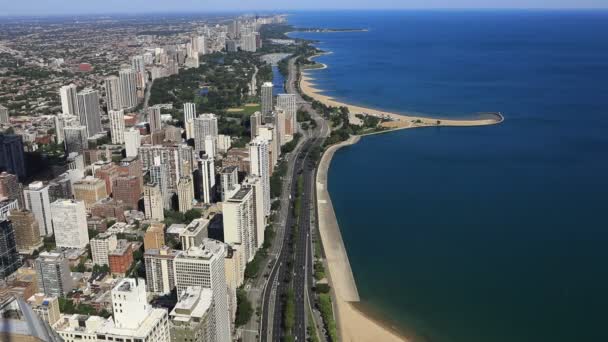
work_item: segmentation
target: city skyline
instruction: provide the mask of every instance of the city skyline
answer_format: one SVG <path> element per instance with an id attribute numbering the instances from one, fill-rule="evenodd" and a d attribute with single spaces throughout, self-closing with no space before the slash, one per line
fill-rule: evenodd
<path id="1" fill-rule="evenodd" d="M 230 0 L 219 3 L 205 3 L 193 0 L 178 0 L 170 3 L 157 0 L 151 1 L 136 0 L 126 3 L 122 1 L 110 0 L 105 2 L 85 3 L 73 0 L 63 0 L 58 3 L 42 3 L 37 0 L 28 0 L 16 3 L 2 2 L 3 12 L 0 17 L 21 16 L 101 15 L 121 14 L 168 13 L 182 13 L 186 12 L 197 14 L 224 12 L 228 13 L 248 11 L 263 12 L 326 10 L 426 10 L 433 10 L 518 9 L 608 9 L 608 3 L 602 0 L 583 0 L 579 1 L 567 0 L 494 0 L 490 2 L 481 0 L 458 0 L 454 1 L 442 0 L 415 0 L 397 4 L 389 0 L 380 0 L 372 2 L 368 0 L 335 0 L 330 2 L 317 0 L 285 4 L 285 2 L 276 0 L 262 1 L 257 0 L 253 1 Z"/>

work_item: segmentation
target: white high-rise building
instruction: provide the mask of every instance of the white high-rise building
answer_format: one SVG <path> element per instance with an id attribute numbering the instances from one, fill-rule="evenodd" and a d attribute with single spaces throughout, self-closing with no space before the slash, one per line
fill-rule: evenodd
<path id="1" fill-rule="evenodd" d="M 50 205 L 56 243 L 57 247 L 70 248 L 85 248 L 89 241 L 88 229 L 84 201 L 58 199 Z"/>
<path id="2" fill-rule="evenodd" d="M 159 106 L 153 106 L 148 108 L 148 121 L 150 128 L 150 132 L 153 133 L 161 130 L 162 128 L 161 115 L 161 111 Z"/>
<path id="3" fill-rule="evenodd" d="M 87 135 L 90 137 L 102 131 L 101 120 L 101 112 L 99 102 L 99 95 L 96 90 L 86 89 L 78 93 L 77 97 L 78 101 L 78 113 L 81 125 L 86 126 L 87 130 Z"/>
<path id="4" fill-rule="evenodd" d="M 210 203 L 214 200 L 215 186 L 215 171 L 214 160 L 206 155 L 204 155 L 197 160 L 198 167 L 199 187 L 198 191 L 199 199 L 205 203 Z"/>
<path id="5" fill-rule="evenodd" d="M 264 242 L 264 234 L 266 226 L 266 216 L 264 210 L 264 191 L 261 179 L 260 177 L 250 175 L 243 181 L 242 187 L 247 187 L 253 190 L 254 211 L 255 233 L 254 239 L 256 248 L 261 248 Z"/>
<path id="6" fill-rule="evenodd" d="M 51 217 L 51 213 L 50 200 L 48 190 L 48 185 L 44 185 L 42 182 L 32 182 L 24 191 L 24 198 L 26 209 L 33 213 L 39 227 L 41 236 L 49 236 L 53 235 L 53 227 Z"/>
<path id="7" fill-rule="evenodd" d="M 126 158 L 132 157 L 136 157 L 138 154 L 138 150 L 141 145 L 141 138 L 140 131 L 136 129 L 131 128 L 130 130 L 124 132 L 125 147 L 126 153 Z"/>
<path id="8" fill-rule="evenodd" d="M 240 40 L 240 46 L 242 51 L 255 52 L 256 52 L 256 40 L 257 36 L 253 33 L 249 33 L 241 35 Z"/>
<path id="9" fill-rule="evenodd" d="M 194 119 L 194 134 L 195 152 L 198 157 L 200 152 L 205 151 L 205 141 L 207 137 L 212 137 L 213 139 L 217 139 L 218 133 L 218 125 L 217 118 L 214 114 L 209 113 L 201 114 L 198 118 Z"/>
<path id="10" fill-rule="evenodd" d="M 264 206 L 264 213 L 266 216 L 270 215 L 270 172 L 269 149 L 268 140 L 261 137 L 259 137 L 250 142 L 250 164 L 251 174 L 259 177 L 262 183 Z"/>
<path id="11" fill-rule="evenodd" d="M 221 192 L 220 190 L 221 197 L 221 201 L 223 202 L 232 197 L 238 190 L 238 166 L 229 166 L 223 168 L 220 173 L 220 180 Z"/>
<path id="12" fill-rule="evenodd" d="M 255 138 L 259 133 L 259 128 L 262 124 L 262 116 L 261 112 L 258 111 L 251 115 L 250 120 L 251 140 L 255 139 Z"/>
<path id="13" fill-rule="evenodd" d="M 297 120 L 297 115 L 296 94 L 279 94 L 277 97 L 277 107 L 283 109 L 285 113 L 285 134 L 293 136 L 297 131 L 297 126 L 296 128 Z"/>
<path id="14" fill-rule="evenodd" d="M 56 143 L 60 144 L 65 141 L 64 128 L 76 125 L 79 126 L 80 124 L 78 117 L 74 115 L 59 114 L 54 117 L 55 129 Z"/>
<path id="15" fill-rule="evenodd" d="M 261 108 L 262 116 L 264 117 L 267 115 L 271 114 L 273 109 L 273 84 L 270 82 L 264 82 L 261 88 Z"/>
<path id="16" fill-rule="evenodd" d="M 37 278 L 38 291 L 50 296 L 62 297 L 68 294 L 74 287 L 73 280 L 70 274 L 69 262 L 63 253 L 55 252 L 42 252 L 35 261 L 36 278 Z"/>
<path id="17" fill-rule="evenodd" d="M 213 322 L 211 330 L 214 336 L 213 341 L 231 341 L 231 326 L 230 313 L 228 305 L 227 286 L 225 275 L 224 260 L 226 253 L 226 246 L 224 243 L 210 239 L 205 239 L 200 247 L 192 247 L 186 251 L 180 252 L 174 259 L 175 276 L 177 292 L 179 294 L 183 293 L 189 286 L 200 286 L 203 288 L 211 289 L 213 293 Z"/>
<path id="18" fill-rule="evenodd" d="M 162 295 L 170 293 L 175 286 L 175 281 L 173 261 L 178 252 L 164 245 L 161 249 L 149 249 L 145 251 L 144 256 L 146 272 L 147 291 L 155 294 Z"/>
<path id="19" fill-rule="evenodd" d="M 145 280 L 137 278 L 125 278 L 118 283 L 111 291 L 111 295 L 113 311 L 113 319 L 108 319 L 96 332 L 97 341 L 123 341 L 170 342 L 170 338 L 168 316 L 168 310 L 161 308 L 153 308 L 147 301 L 147 296 Z"/>
<path id="20" fill-rule="evenodd" d="M 280 152 L 280 147 L 284 145 L 285 143 L 285 123 L 286 117 L 285 113 L 282 109 L 278 108 L 278 109 L 275 113 L 275 122 L 274 126 L 276 131 L 277 144 L 279 152 Z"/>
<path id="21" fill-rule="evenodd" d="M 120 92 L 120 80 L 118 76 L 113 75 L 107 77 L 104 82 L 105 86 L 106 97 L 107 111 L 117 111 L 122 109 L 122 106 Z"/>
<path id="22" fill-rule="evenodd" d="M 199 55 L 204 55 L 207 53 L 206 48 L 206 41 L 205 36 L 201 35 L 197 37 L 198 41 L 198 49 Z"/>
<path id="23" fill-rule="evenodd" d="M 137 91 L 137 75 L 135 70 L 129 68 L 127 69 L 123 69 L 119 71 L 120 87 L 120 102 L 123 109 L 132 109 L 136 107 L 138 102 Z"/>
<path id="24" fill-rule="evenodd" d="M 109 111 L 108 115 L 110 122 L 111 134 L 112 144 L 123 144 L 125 141 L 125 127 L 124 114 L 124 110 L 120 110 L 116 111 Z"/>
<path id="25" fill-rule="evenodd" d="M 69 84 L 71 85 L 64 86 L 60 88 L 60 95 L 62 107 L 62 113 L 69 115 L 78 115 L 77 87 L 73 84 Z"/>
<path id="26" fill-rule="evenodd" d="M 148 219 L 154 220 L 159 222 L 164 220 L 164 203 L 162 194 L 159 185 L 154 183 L 152 184 L 148 184 L 144 186 L 144 207 L 145 217 Z"/>
<path id="27" fill-rule="evenodd" d="M 109 261 L 108 256 L 110 252 L 116 249 L 118 241 L 116 236 L 117 235 L 105 232 L 98 235 L 94 238 L 90 240 L 91 251 L 93 263 L 101 266 L 105 265 L 109 266 Z"/>
<path id="28" fill-rule="evenodd" d="M 67 154 L 74 152 L 81 154 L 83 153 L 83 150 L 88 148 L 88 139 L 87 130 L 86 126 L 82 125 L 72 126 L 64 127 L 63 131 L 65 150 Z"/>
<path id="29" fill-rule="evenodd" d="M 196 117 L 196 104 L 194 103 L 184 103 L 184 125 L 186 133 L 186 139 L 190 139 L 194 137 L 194 120 Z"/>
<path id="30" fill-rule="evenodd" d="M 279 153 L 276 151 L 281 149 L 278 143 L 277 132 L 273 124 L 266 124 L 261 126 L 259 130 L 259 137 L 268 141 L 270 158 L 269 160 L 270 166 L 270 171 L 278 162 Z M 274 121 L 275 116 L 273 114 L 270 118 Z"/>
<path id="31" fill-rule="evenodd" d="M 247 263 L 252 260 L 257 249 L 255 241 L 255 204 L 253 200 L 253 190 L 250 188 L 242 187 L 238 192 L 222 204 L 224 232 L 224 242 L 231 244 L 241 244 L 243 247 L 244 257 Z"/>

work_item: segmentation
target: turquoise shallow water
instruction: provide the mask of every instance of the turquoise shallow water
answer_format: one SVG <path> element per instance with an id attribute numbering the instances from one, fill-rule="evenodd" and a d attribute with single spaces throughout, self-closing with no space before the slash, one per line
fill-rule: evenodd
<path id="1" fill-rule="evenodd" d="M 397 111 L 413 111 L 455 117 L 481 111 L 501 111 L 506 117 L 504 124 L 488 127 L 414 129 L 369 137 L 336 153 L 329 174 L 329 188 L 363 303 L 405 330 L 414 331 L 420 340 L 469 342 L 504 341 L 608 341 L 605 325 L 605 309 L 608 305 L 608 224 L 605 214 L 608 210 L 608 85 L 608 12 L 475 11 L 467 12 L 351 12 L 295 13 L 289 20 L 298 26 L 368 27 L 370 32 L 313 34 L 296 35 L 319 40 L 319 46 L 334 53 L 318 59 L 330 68 L 313 72 L 320 87 L 343 101 Z"/>

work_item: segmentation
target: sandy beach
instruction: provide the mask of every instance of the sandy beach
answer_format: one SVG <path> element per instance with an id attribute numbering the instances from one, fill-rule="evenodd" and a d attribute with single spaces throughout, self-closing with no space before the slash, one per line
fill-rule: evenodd
<path id="1" fill-rule="evenodd" d="M 334 301 L 334 313 L 336 317 L 340 341 L 385 341 L 390 342 L 407 341 L 407 339 L 401 336 L 382 322 L 374 320 L 358 309 L 356 305 L 359 301 L 359 296 L 346 251 L 327 188 L 327 174 L 334 152 L 340 148 L 356 143 L 361 138 L 353 135 L 349 140 L 332 146 L 325 152 L 320 162 L 317 174 L 316 184 L 319 221 L 319 229 L 326 259 L 329 281 L 332 288 Z"/>
<path id="2" fill-rule="evenodd" d="M 433 118 L 415 115 L 395 113 L 343 103 L 323 94 L 323 90 L 315 88 L 314 81 L 310 74 L 316 70 L 321 70 L 324 68 L 304 70 L 301 74 L 300 87 L 303 93 L 329 106 L 339 107 L 344 106 L 348 108 L 350 113 L 349 119 L 352 124 L 361 125 L 361 120 L 355 116 L 358 114 L 364 114 L 387 118 L 391 120 L 380 124 L 384 127 L 389 128 L 401 128 L 439 126 L 477 126 L 498 124 L 504 120 L 500 113 L 491 113 L 488 118 L 470 119 L 455 119 Z"/>

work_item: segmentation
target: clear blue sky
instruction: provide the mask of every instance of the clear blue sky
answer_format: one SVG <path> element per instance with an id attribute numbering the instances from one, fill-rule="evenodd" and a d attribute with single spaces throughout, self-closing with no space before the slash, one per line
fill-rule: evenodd
<path id="1" fill-rule="evenodd" d="M 322 9 L 362 9 L 413 8 L 417 9 L 424 8 L 432 9 L 441 8 L 608 8 L 608 0 L 0 0 L 0 15 L 36 15 L 128 13 L 161 12 L 182 12 L 229 11 L 273 10 Z"/>

